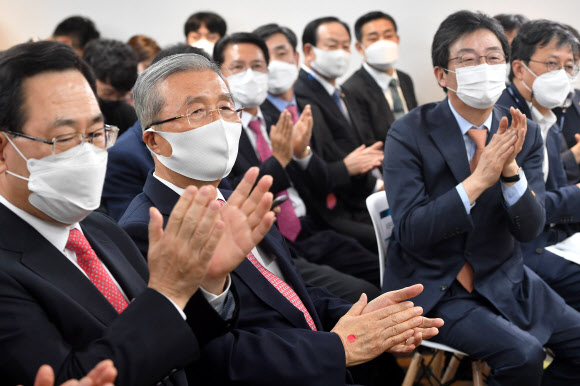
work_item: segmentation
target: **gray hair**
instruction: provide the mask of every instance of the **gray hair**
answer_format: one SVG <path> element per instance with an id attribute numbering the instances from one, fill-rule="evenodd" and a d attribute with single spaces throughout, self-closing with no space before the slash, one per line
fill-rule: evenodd
<path id="1" fill-rule="evenodd" d="M 209 71 L 215 72 L 220 78 L 224 79 L 222 72 L 216 64 L 201 55 L 193 54 L 177 54 L 165 58 L 156 63 L 151 66 L 138 77 L 133 90 L 134 105 L 137 116 L 143 129 L 150 127 L 152 123 L 158 120 L 158 115 L 165 102 L 164 97 L 158 90 L 158 85 L 171 75 L 179 72 L 192 71 L 198 72 Z"/>

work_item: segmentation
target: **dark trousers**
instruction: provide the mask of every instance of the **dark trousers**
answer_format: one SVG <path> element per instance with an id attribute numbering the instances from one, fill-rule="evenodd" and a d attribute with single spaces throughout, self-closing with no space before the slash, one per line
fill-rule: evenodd
<path id="1" fill-rule="evenodd" d="M 445 325 L 432 340 L 465 352 L 473 358 L 484 360 L 492 369 L 488 385 L 580 385 L 580 313 L 563 303 L 556 293 L 543 283 L 543 287 L 536 287 L 528 294 L 523 293 L 522 297 L 528 301 L 536 299 L 539 307 L 531 307 L 533 315 L 526 315 L 531 322 L 528 326 L 518 326 L 508 320 L 486 299 L 475 291 L 469 294 L 456 280 L 441 300 L 427 316 L 445 319 Z M 543 361 L 545 357 L 544 346 L 549 348 L 555 353 L 555 358 L 546 371 L 543 371 Z M 552 333 L 546 339 L 537 337 L 530 331 L 537 331 L 536 323 L 541 324 Z"/>

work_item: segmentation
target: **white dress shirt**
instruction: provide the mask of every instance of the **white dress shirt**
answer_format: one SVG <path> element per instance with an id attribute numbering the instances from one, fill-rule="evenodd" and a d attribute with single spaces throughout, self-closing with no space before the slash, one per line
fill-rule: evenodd
<path id="1" fill-rule="evenodd" d="M 396 69 L 394 69 L 392 76 L 382 71 L 378 71 L 367 63 L 363 61 L 363 67 L 375 81 L 381 89 L 392 111 L 394 109 L 392 91 L 389 87 L 391 80 L 394 79 L 397 81 L 397 90 L 403 105 L 404 111 L 406 114 L 409 111 L 401 88 L 398 76 Z"/>
<path id="2" fill-rule="evenodd" d="M 264 117 L 259 107 L 256 117 L 246 111 L 242 111 L 242 125 L 245 132 L 248 137 L 258 159 L 260 159 L 260 156 L 257 150 L 257 135 L 253 130 L 249 128 L 249 125 L 252 120 L 259 120 L 261 132 L 271 151 L 272 147 L 271 142 L 267 132 Z M 307 212 L 305 203 L 301 198 L 297 190 L 293 186 L 291 181 L 291 186 L 286 190 L 297 217 L 301 217 L 305 216 Z M 293 158 L 303 170 L 307 168 L 312 156 L 312 153 L 303 159 L 299 159 Z"/>
<path id="3" fill-rule="evenodd" d="M 544 181 L 546 182 L 548 177 L 549 169 L 549 161 L 546 143 L 547 143 L 547 136 L 551 127 L 556 123 L 557 119 L 556 115 L 550 110 L 549 111 L 548 115 L 545 116 L 538 110 L 532 105 L 530 109 L 533 121 L 539 125 L 541 134 L 543 141 L 543 158 L 542 169 L 544 176 Z"/>

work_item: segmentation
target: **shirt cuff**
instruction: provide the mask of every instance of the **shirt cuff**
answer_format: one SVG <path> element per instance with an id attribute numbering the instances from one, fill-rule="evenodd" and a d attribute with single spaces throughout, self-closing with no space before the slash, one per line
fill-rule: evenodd
<path id="1" fill-rule="evenodd" d="M 293 154 L 292 158 L 295 162 L 296 161 L 303 170 L 307 169 L 308 166 L 313 154 L 311 150 L 310 153 L 305 157 L 301 159 L 296 158 Z"/>
<path id="2" fill-rule="evenodd" d="M 207 291 L 200 286 L 199 290 L 200 289 L 204 297 L 216 312 L 221 315 L 224 308 L 224 304 L 229 293 L 231 284 L 230 275 L 228 274 L 226 281 L 226 285 L 224 291 L 220 295 L 216 295 Z"/>
<path id="3" fill-rule="evenodd" d="M 475 206 L 475 202 L 472 204 L 470 204 L 469 198 L 461 182 L 456 187 L 456 189 L 460 197 L 465 208 L 467 214 L 470 214 L 471 209 Z"/>
<path id="4" fill-rule="evenodd" d="M 520 180 L 515 183 L 514 185 L 510 186 L 506 185 L 505 183 L 501 182 L 501 186 L 504 199 L 507 205 L 510 206 L 514 205 L 521 198 L 525 192 L 528 186 L 527 180 L 522 169 L 522 174 Z"/>
<path id="5" fill-rule="evenodd" d="M 177 305 L 174 301 L 164 294 L 158 291 L 158 292 L 169 300 L 174 306 L 180 314 L 182 316 L 183 320 L 185 320 L 187 319 L 186 315 L 182 309 L 178 306 Z"/>

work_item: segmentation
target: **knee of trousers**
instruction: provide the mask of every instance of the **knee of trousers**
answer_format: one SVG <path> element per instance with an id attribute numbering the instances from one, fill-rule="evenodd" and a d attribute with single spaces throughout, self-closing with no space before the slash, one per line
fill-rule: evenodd
<path id="1" fill-rule="evenodd" d="M 543 369 L 543 362 L 545 358 L 545 352 L 541 344 L 537 342 L 524 342 L 526 343 L 521 343 L 504 353 L 503 357 L 504 359 L 497 364 L 496 371 L 514 371 L 526 377 L 536 375 L 541 376 Z"/>

